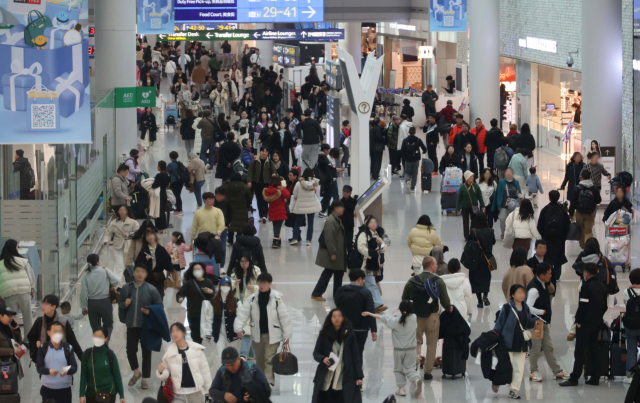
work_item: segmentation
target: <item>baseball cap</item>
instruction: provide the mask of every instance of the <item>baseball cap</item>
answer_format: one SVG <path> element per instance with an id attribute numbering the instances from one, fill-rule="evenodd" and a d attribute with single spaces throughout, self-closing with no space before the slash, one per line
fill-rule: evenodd
<path id="1" fill-rule="evenodd" d="M 237 350 L 233 347 L 228 347 L 223 350 L 223 351 L 221 355 L 221 361 L 223 365 L 226 364 L 234 364 L 239 357 L 239 354 Z"/>
<path id="2" fill-rule="evenodd" d="M 230 277 L 226 276 L 220 278 L 220 282 L 219 285 L 222 286 L 224 284 L 232 284 Z"/>
<path id="3" fill-rule="evenodd" d="M 4 305 L 0 305 L 0 315 L 8 315 L 13 316 L 17 315 L 17 312 L 14 312 L 10 310 Z"/>

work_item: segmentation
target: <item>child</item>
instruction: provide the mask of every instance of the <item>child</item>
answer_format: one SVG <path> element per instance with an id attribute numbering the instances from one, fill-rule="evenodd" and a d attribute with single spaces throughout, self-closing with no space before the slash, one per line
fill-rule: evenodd
<path id="1" fill-rule="evenodd" d="M 181 289 L 181 277 L 180 272 L 187 266 L 184 253 L 192 251 L 192 247 L 188 246 L 185 242 L 183 234 L 177 231 L 172 233 L 171 240 L 165 248 L 171 257 L 173 268 L 174 270 L 167 274 L 171 276 L 175 289 Z"/>
<path id="2" fill-rule="evenodd" d="M 351 197 L 352 187 L 348 185 L 343 186 L 342 199 L 340 200 L 344 205 L 344 212 L 341 218 L 345 229 L 345 237 L 347 244 L 347 254 L 351 251 L 353 247 L 353 240 L 355 221 L 355 210 L 357 203 L 358 196 Z"/>
<path id="3" fill-rule="evenodd" d="M 288 190 L 282 186 L 283 178 L 276 176 L 272 176 L 270 179 L 268 188 L 262 190 L 262 194 L 264 201 L 269 203 L 269 208 L 268 213 L 269 219 L 273 224 L 274 237 L 273 240 L 272 248 L 281 248 L 281 241 L 280 234 L 283 223 L 287 219 L 286 202 L 291 196 Z"/>
<path id="4" fill-rule="evenodd" d="M 220 263 L 220 268 L 223 269 L 225 265 L 226 257 L 226 246 L 228 235 L 228 228 L 232 219 L 232 208 L 230 202 L 226 197 L 226 189 L 218 186 L 215 190 L 215 198 L 214 207 L 220 209 L 224 215 L 225 223 L 225 229 L 220 236 L 220 238 L 222 245 L 223 257 Z"/>
<path id="5" fill-rule="evenodd" d="M 401 316 L 388 314 L 380 315 L 370 313 L 366 311 L 361 314 L 364 316 L 371 316 L 382 321 L 383 324 L 392 330 L 392 342 L 394 349 L 394 372 L 398 389 L 395 394 L 401 396 L 406 396 L 405 386 L 408 379 L 413 385 L 414 390 L 413 395 L 416 397 L 420 396 L 422 388 L 422 382 L 416 367 L 416 342 L 417 318 L 414 312 L 414 307 L 412 302 L 408 300 L 403 300 L 399 306 Z"/>
<path id="6" fill-rule="evenodd" d="M 76 373 L 78 367 L 74 354 L 73 348 L 63 340 L 65 334 L 65 330 L 62 324 L 57 321 L 53 321 L 50 325 L 47 335 L 49 336 L 50 342 L 38 348 L 36 364 L 36 368 L 42 384 L 40 392 L 43 400 L 51 398 L 60 403 L 72 403 L 72 393 L 71 386 L 73 378 L 72 375 Z"/>
<path id="7" fill-rule="evenodd" d="M 529 198 L 530 198 L 534 208 L 537 208 L 537 200 L 536 198 L 538 191 L 542 194 L 544 193 L 542 188 L 541 183 L 536 173 L 536 167 L 529 168 L 530 175 L 526 178 L 525 182 L 527 186 L 529 194 Z"/>
<path id="8" fill-rule="evenodd" d="M 66 301 L 61 303 L 60 308 L 63 317 L 65 317 L 72 328 L 74 327 L 75 320 L 79 320 L 83 319 L 85 315 L 83 313 L 77 314 L 79 315 L 74 315 L 70 313 L 71 309 L 71 304 Z"/>

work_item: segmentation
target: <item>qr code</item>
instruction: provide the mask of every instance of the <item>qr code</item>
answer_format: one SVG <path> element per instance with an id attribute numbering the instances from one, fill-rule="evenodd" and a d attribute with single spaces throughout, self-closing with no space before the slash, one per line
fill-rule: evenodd
<path id="1" fill-rule="evenodd" d="M 152 17 L 151 19 L 150 17 L 150 28 L 153 29 L 161 29 L 162 27 L 162 23 L 161 18 L 156 17 Z"/>
<path id="2" fill-rule="evenodd" d="M 444 16 L 443 19 L 443 25 L 449 27 L 453 27 L 455 18 L 454 16 Z"/>
<path id="3" fill-rule="evenodd" d="M 56 129 L 56 104 L 42 105 L 31 104 L 31 129 Z"/>

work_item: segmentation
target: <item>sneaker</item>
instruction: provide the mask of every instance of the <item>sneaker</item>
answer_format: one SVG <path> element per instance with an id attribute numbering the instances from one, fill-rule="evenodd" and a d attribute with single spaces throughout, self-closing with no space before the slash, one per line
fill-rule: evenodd
<path id="1" fill-rule="evenodd" d="M 141 373 L 139 371 L 137 374 L 135 370 L 133 374 L 133 375 L 129 381 L 128 384 L 129 388 L 130 387 L 134 386 L 141 377 Z"/>
<path id="2" fill-rule="evenodd" d="M 265 217 L 261 217 L 263 218 L 260 218 L 260 221 L 264 224 L 266 224 L 267 220 Z"/>
<path id="3" fill-rule="evenodd" d="M 483 302 L 485 306 L 489 306 L 490 304 L 489 300 L 487 300 L 489 299 L 485 297 L 483 300 Z"/>
<path id="4" fill-rule="evenodd" d="M 388 307 L 383 305 L 381 306 L 380 306 L 376 308 L 375 307 L 375 312 L 377 313 L 382 312 L 388 310 Z"/>
<path id="5" fill-rule="evenodd" d="M 395 393 L 395 395 L 400 396 L 406 396 L 406 392 L 404 388 L 405 387 L 399 387 Z"/>
<path id="6" fill-rule="evenodd" d="M 562 370 L 555 374 L 555 379 L 564 379 L 568 377 L 569 375 L 569 374 Z"/>
<path id="7" fill-rule="evenodd" d="M 491 387 L 493 392 L 496 393 L 499 391 L 499 386 L 494 384 L 493 383 Z"/>
<path id="8" fill-rule="evenodd" d="M 325 218 L 329 215 L 328 214 L 324 212 L 320 212 L 318 216 L 320 217 L 318 218 Z"/>
<path id="9" fill-rule="evenodd" d="M 290 246 L 293 246 L 301 244 L 298 242 L 299 241 L 294 239 L 290 241 Z"/>
<path id="10" fill-rule="evenodd" d="M 559 385 L 564 387 L 565 386 L 578 386 L 578 382 L 577 380 L 573 380 L 570 378 L 563 382 L 559 383 Z"/>
<path id="11" fill-rule="evenodd" d="M 404 173 L 400 175 L 399 178 L 403 179 L 404 177 Z"/>
<path id="12" fill-rule="evenodd" d="M 478 308 L 484 308 L 484 306 L 483 302 L 479 302 L 477 305 Z"/>
<path id="13" fill-rule="evenodd" d="M 410 189 L 412 192 L 415 191 L 415 187 L 411 187 Z"/>
<path id="14" fill-rule="evenodd" d="M 145 390 L 149 388 L 147 379 L 143 378 L 141 382 L 141 389 Z"/>
<path id="15" fill-rule="evenodd" d="M 626 384 L 631 384 L 633 380 L 633 376 L 628 376 L 623 378 L 623 383 Z"/>
<path id="16" fill-rule="evenodd" d="M 538 371 L 535 371 L 530 374 L 530 380 L 534 382 L 542 382 L 543 380 L 543 379 L 540 375 Z"/>
<path id="17" fill-rule="evenodd" d="M 417 397 L 421 395 L 422 389 L 422 382 L 420 379 L 416 379 L 415 382 L 415 386 L 414 397 L 418 398 Z"/>
<path id="18" fill-rule="evenodd" d="M 312 246 L 313 245 L 312 241 L 307 241 L 306 244 L 308 246 Z"/>
<path id="19" fill-rule="evenodd" d="M 430 373 L 424 373 L 423 379 L 426 381 L 431 380 L 433 379 L 433 375 Z"/>
<path id="20" fill-rule="evenodd" d="M 312 296 L 311 299 L 322 302 L 326 301 L 326 299 L 320 296 L 321 297 L 318 297 Z"/>
<path id="21" fill-rule="evenodd" d="M 518 400 L 522 398 L 516 393 L 518 392 L 511 390 L 509 393 L 509 398 L 512 399 Z"/>

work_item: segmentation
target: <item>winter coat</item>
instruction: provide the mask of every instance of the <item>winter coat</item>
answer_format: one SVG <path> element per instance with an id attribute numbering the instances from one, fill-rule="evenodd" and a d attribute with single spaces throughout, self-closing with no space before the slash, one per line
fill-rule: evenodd
<path id="1" fill-rule="evenodd" d="M 569 215 L 573 216 L 575 211 L 576 211 L 582 214 L 593 214 L 597 210 L 597 206 L 602 202 L 601 193 L 598 189 L 594 184 L 592 180 L 583 180 L 574 189 L 570 199 Z M 588 210 L 581 207 L 580 208 L 579 197 L 582 188 L 588 189 L 588 191 L 592 192 L 595 205 L 593 209 Z"/>
<path id="2" fill-rule="evenodd" d="M 346 271 L 346 258 L 347 254 L 346 249 L 346 244 L 345 229 L 340 218 L 333 213 L 327 218 L 323 228 L 324 244 L 321 244 L 316 257 L 315 264 L 320 267 L 342 272 Z M 335 255 L 336 257 L 335 261 L 330 258 Z"/>
<path id="3" fill-rule="evenodd" d="M 532 134 L 528 133 L 521 133 L 512 143 L 512 147 L 514 150 L 519 148 L 524 151 L 526 149 L 530 152 L 526 155 L 529 159 L 533 157 L 533 151 L 535 150 L 536 146 L 535 140 Z"/>
<path id="4" fill-rule="evenodd" d="M 440 276 L 447 286 L 447 291 L 451 305 L 454 305 L 459 311 L 461 316 L 466 319 L 468 314 L 472 314 L 473 304 L 473 298 L 471 285 L 469 280 L 465 274 L 461 272 L 451 274 L 446 274 Z"/>
<path id="5" fill-rule="evenodd" d="M 568 183 L 567 193 L 566 194 L 569 200 L 572 194 L 573 194 L 573 190 L 581 180 L 581 173 L 585 165 L 584 161 L 580 161 L 577 165 L 572 162 L 570 162 L 566 167 L 564 179 L 561 185 L 561 189 L 564 189 Z"/>
<path id="6" fill-rule="evenodd" d="M 504 198 L 506 197 L 505 192 L 507 180 L 508 179 L 504 178 L 498 182 L 495 193 L 494 200 L 492 207 L 492 211 L 499 211 L 502 207 L 504 203 Z M 514 179 L 510 182 L 515 185 L 518 191 L 518 195 L 521 195 L 523 193 L 517 180 Z M 509 196 L 514 196 L 513 194 Z"/>
<path id="7" fill-rule="evenodd" d="M 403 143 L 404 139 L 408 137 L 410 128 L 414 126 L 413 125 L 411 121 L 405 120 L 400 125 L 398 129 L 398 137 L 397 150 L 400 151 Z"/>
<path id="8" fill-rule="evenodd" d="M 148 275 L 145 281 L 153 284 L 159 282 L 153 279 L 153 273 L 163 273 L 163 271 L 170 271 L 173 269 L 170 256 L 164 247 L 157 243 L 155 253 L 155 268 L 152 269 L 152 265 L 146 258 L 148 253 L 150 255 L 150 249 L 148 246 L 144 246 L 135 260 L 136 264 L 140 264 L 147 268 Z"/>
<path id="9" fill-rule="evenodd" d="M 413 256 L 413 267 L 422 267 L 422 259 L 427 256 L 430 256 L 431 250 L 436 246 L 443 246 L 442 242 L 436 232 L 436 228 L 424 225 L 418 224 L 410 230 L 407 241 L 407 245 L 410 249 Z"/>
<path id="10" fill-rule="evenodd" d="M 487 155 L 493 159 L 494 154 L 496 150 L 502 146 L 502 140 L 504 136 L 503 132 L 497 127 L 495 128 L 491 128 L 486 134 L 484 140 L 484 144 L 486 151 Z"/>
<path id="11" fill-rule="evenodd" d="M 510 229 L 513 229 L 515 233 L 515 238 L 524 239 L 530 239 L 535 238 L 536 240 L 543 239 L 537 229 L 537 224 L 535 218 L 526 221 L 522 221 L 519 216 L 519 207 L 512 212 L 508 215 L 506 222 L 506 229 L 507 233 Z"/>
<path id="12" fill-rule="evenodd" d="M 399 128 L 396 124 L 392 122 L 386 131 L 387 145 L 388 146 L 390 150 L 397 150 L 398 148 L 398 134 Z"/>
<path id="13" fill-rule="evenodd" d="M 135 182 L 138 174 L 142 173 L 142 170 L 138 167 L 136 167 L 134 158 L 130 156 L 128 156 L 123 163 L 129 167 L 128 175 L 127 173 L 126 179 L 130 181 L 131 182 Z"/>
<path id="14" fill-rule="evenodd" d="M 162 345 L 162 339 L 169 343 L 171 340 L 170 332 L 168 322 L 164 308 L 162 304 L 155 304 L 153 305 L 149 305 L 149 315 L 144 315 L 144 321 L 141 333 L 140 343 L 142 348 L 151 351 L 160 352 Z"/>
<path id="15" fill-rule="evenodd" d="M 615 273 L 613 266 L 610 260 L 602 255 L 596 254 L 585 255 L 584 251 L 581 251 L 572 266 L 576 273 L 580 278 L 583 278 L 584 266 L 587 263 L 594 263 L 598 265 L 598 279 L 606 285 L 607 281 L 607 271 Z"/>
<path id="16" fill-rule="evenodd" d="M 12 343 L 12 340 L 22 345 L 23 340 L 19 326 L 15 329 L 11 326 L 0 323 L 0 327 L 5 329 L 4 331 L 0 331 L 0 361 L 6 362 L 9 361 L 15 362 L 17 366 L 19 379 L 22 379 L 24 375 L 20 360 L 15 355 L 15 350 Z M 5 333 L 9 333 L 9 332 L 13 335 L 9 339 Z M 17 322 L 12 322 L 17 326 L 18 326 Z"/>
<path id="17" fill-rule="evenodd" d="M 362 403 L 362 395 L 355 381 L 364 379 L 362 359 L 356 338 L 355 333 L 352 329 L 348 329 L 344 336 L 341 351 L 342 361 L 342 384 L 343 402 L 354 403 Z M 316 341 L 315 347 L 313 353 L 314 360 L 318 363 L 313 381 L 314 382 L 312 403 L 317 403 L 328 372 L 328 368 L 323 362 L 324 358 L 327 358 L 333 350 L 333 344 L 321 334 Z"/>
<path id="18" fill-rule="evenodd" d="M 373 125 L 369 130 L 369 136 L 370 144 L 369 146 L 370 150 L 370 154 L 377 153 L 382 153 L 385 147 L 386 139 L 383 132 L 383 129 L 377 125 Z"/>
<path id="19" fill-rule="evenodd" d="M 119 250 L 128 247 L 130 238 L 140 227 L 139 223 L 134 219 L 127 217 L 124 222 L 117 219 L 112 220 L 110 224 L 105 231 L 107 239 L 113 239 L 113 248 Z"/>
<path id="20" fill-rule="evenodd" d="M 469 271 L 469 280 L 474 294 L 481 293 L 488 293 L 490 289 L 492 275 L 485 258 L 480 258 L 477 267 L 468 267 Z M 492 250 L 493 246 L 496 242 L 494 230 L 490 228 L 483 229 L 470 229 L 469 240 L 473 240 L 478 241 L 487 259 L 490 259 L 493 255 Z"/>
<path id="21" fill-rule="evenodd" d="M 476 179 L 480 178 L 479 177 L 479 172 L 478 159 L 475 153 L 473 151 L 468 155 L 470 156 L 469 160 L 469 164 L 467 164 L 466 152 L 459 153 L 459 158 L 460 160 L 459 165 L 463 172 L 470 171 L 474 174 Z"/>
<path id="22" fill-rule="evenodd" d="M 260 178 L 261 166 L 261 162 L 260 158 L 255 158 L 250 164 L 247 170 L 247 182 L 252 182 L 259 183 Z M 267 157 L 266 161 L 262 170 L 263 174 L 262 181 L 266 186 L 268 184 L 271 177 L 276 174 L 276 170 L 275 166 L 271 160 Z"/>
<path id="23" fill-rule="evenodd" d="M 609 217 L 615 212 L 619 210 L 623 209 L 631 213 L 633 212 L 633 206 L 629 199 L 625 197 L 621 203 L 618 199 L 614 198 L 608 205 L 604 212 L 602 222 L 606 222 Z"/>
<path id="24" fill-rule="evenodd" d="M 261 272 L 268 273 L 260 240 L 257 236 L 250 236 L 238 235 L 232 249 L 229 266 L 230 268 L 235 267 L 238 263 L 243 250 L 249 251 L 254 261 L 253 263 L 260 268 Z"/>
<path id="25" fill-rule="evenodd" d="M 554 266 L 558 270 L 553 272 L 558 280 L 561 268 L 563 264 L 568 262 L 565 252 L 566 241 L 569 231 L 571 222 L 566 210 L 562 205 L 558 204 L 555 205 L 549 204 L 541 210 L 538 221 L 537 228 L 540 234 L 545 241 L 547 241 L 547 253 L 545 257 L 552 261 Z M 552 210 L 560 209 L 562 216 L 562 232 L 556 236 L 551 236 L 548 232 L 548 228 L 546 228 L 546 216 L 552 212 Z"/>
<path id="26" fill-rule="evenodd" d="M 510 302 L 502 307 L 495 323 L 494 331 L 502 335 L 506 348 L 510 350 L 512 348 L 516 327 L 521 327 L 518 322 L 518 318 L 514 313 L 511 308 L 517 312 L 515 302 L 509 297 Z M 528 319 L 528 323 L 520 323 L 525 330 L 534 328 L 536 318 L 531 316 L 529 306 L 523 302 L 522 304 L 522 308 Z"/>
<path id="27" fill-rule="evenodd" d="M 202 140 L 213 139 L 216 137 L 215 133 L 218 127 L 217 122 L 210 117 L 205 117 L 200 120 L 197 125 L 197 129 L 201 129 L 201 136 Z"/>
<path id="28" fill-rule="evenodd" d="M 470 345 L 470 354 L 476 358 L 479 351 L 481 354 L 481 367 L 484 378 L 490 380 L 494 386 L 509 385 L 512 381 L 512 367 L 510 358 L 503 338 L 494 330 L 483 333 Z M 494 354 L 497 359 L 497 364 L 494 366 L 493 364 Z"/>
<path id="29" fill-rule="evenodd" d="M 238 300 L 238 304 L 236 310 L 236 315 L 234 315 L 234 322 L 237 315 L 237 312 L 254 294 L 259 292 L 257 277 L 262 273 L 259 267 L 254 266 L 254 276 L 245 284 L 245 288 L 248 284 L 253 286 L 253 290 L 250 290 L 247 288 L 244 289 L 244 297 L 245 298 L 241 299 L 241 293 L 239 285 L 236 284 L 237 277 L 235 271 L 231 273 L 230 277 L 232 282 L 232 291 L 236 299 Z M 251 335 L 251 328 L 250 324 L 246 324 L 243 329 L 244 335 Z M 231 322 L 232 331 L 234 323 Z"/>
<path id="30" fill-rule="evenodd" d="M 214 343 L 218 343 L 221 339 L 226 340 L 227 344 L 239 339 L 236 332 L 235 333 L 233 327 L 236 317 L 236 313 L 229 312 L 226 299 L 221 294 L 223 312 L 222 310 L 219 314 L 216 314 L 212 305 L 210 304 L 203 304 L 201 316 L 203 319 L 201 323 L 201 331 L 202 337 L 209 339 L 213 338 Z M 236 310 L 241 308 L 243 304 L 239 299 L 234 296 L 236 304 Z M 223 316 L 224 318 L 224 329 L 222 326 Z M 250 335 L 250 333 L 245 332 L 245 334 Z"/>
<path id="31" fill-rule="evenodd" d="M 315 178 L 309 181 L 303 180 L 295 187 L 290 208 L 290 211 L 295 214 L 313 214 L 321 211 L 320 201 L 317 192 L 317 188 L 321 180 Z"/>
<path id="32" fill-rule="evenodd" d="M 229 231 L 234 232 L 240 232 L 243 226 L 247 223 L 248 211 L 248 207 L 251 203 L 253 196 L 251 191 L 245 183 L 241 181 L 225 182 L 222 186 L 226 191 L 226 196 L 233 207 L 234 213 L 229 226 Z"/>
<path id="33" fill-rule="evenodd" d="M 410 135 L 404 139 L 401 147 L 402 151 L 402 155 L 403 161 L 410 162 L 415 162 L 420 161 L 422 157 L 422 153 L 426 153 L 427 149 L 422 140 L 415 135 Z M 417 143 L 418 148 L 414 151 L 409 147 Z"/>
<path id="34" fill-rule="evenodd" d="M 204 388 L 207 393 L 212 380 L 206 354 L 204 353 L 205 347 L 202 345 L 191 341 L 185 340 L 188 346 L 185 355 L 195 384 L 195 388 L 198 392 Z M 160 374 L 156 369 L 156 375 L 161 381 L 165 381 L 170 377 L 172 381 L 174 393 L 180 393 L 182 380 L 183 360 L 182 356 L 178 350 L 177 344 L 173 341 L 167 348 L 162 360 L 166 367 L 164 371 Z"/>
<path id="35" fill-rule="evenodd" d="M 472 208 L 472 206 L 485 207 L 481 191 L 479 185 L 475 182 L 470 186 L 465 183 L 460 184 L 458 192 L 456 204 L 456 209 L 459 210 L 462 208 Z"/>
<path id="36" fill-rule="evenodd" d="M 221 90 L 214 89 L 210 94 L 209 98 L 211 99 L 211 102 L 213 106 L 221 106 L 225 104 L 228 98 L 228 94 L 226 90 L 223 89 Z"/>
<path id="37" fill-rule="evenodd" d="M 169 242 L 166 247 L 167 252 L 171 255 L 174 249 L 177 249 L 178 258 L 180 269 L 184 269 L 187 265 L 185 257 L 185 252 L 191 252 L 193 247 L 190 247 L 184 242 L 179 245 L 174 245 L 173 242 Z M 173 257 L 172 260 L 173 262 Z"/>
<path id="38" fill-rule="evenodd" d="M 522 154 L 514 154 L 509 163 L 509 167 L 513 169 L 514 176 L 520 176 L 526 179 L 529 175 L 527 163 L 527 157 Z"/>
<path id="39" fill-rule="evenodd" d="M 451 312 L 447 310 L 440 314 L 439 339 L 444 339 L 443 350 L 458 351 L 461 356 L 462 360 L 467 361 L 469 354 L 469 347 L 471 330 L 467 322 L 467 317 L 462 315 L 452 301 L 453 310 Z"/>
<path id="40" fill-rule="evenodd" d="M 36 291 L 35 276 L 28 259 L 20 257 L 13 257 L 13 262 L 21 268 L 17 271 L 11 271 L 6 267 L 4 259 L 0 261 L 0 297 L 5 299 L 12 296 L 23 294 L 31 294 L 35 295 Z"/>
<path id="41" fill-rule="evenodd" d="M 323 138 L 322 130 L 317 120 L 310 118 L 306 118 L 296 126 L 296 132 L 298 136 L 302 140 L 301 144 L 304 145 L 320 144 Z"/>
<path id="42" fill-rule="evenodd" d="M 356 245 L 358 250 L 363 257 L 362 270 L 368 275 L 378 275 L 380 271 L 381 257 L 386 252 L 387 246 L 386 244 L 382 249 L 378 249 L 377 238 L 381 238 L 377 232 L 372 232 L 370 237 L 368 236 L 367 231 L 361 230 L 356 239 Z"/>
<path id="43" fill-rule="evenodd" d="M 190 117 L 186 117 L 181 119 L 180 126 L 180 132 L 182 140 L 194 140 L 195 138 L 196 132 L 193 126 L 196 119 L 195 115 Z"/>
<path id="44" fill-rule="evenodd" d="M 529 283 L 534 277 L 533 270 L 526 264 L 521 266 L 515 267 L 510 266 L 505 273 L 503 277 L 502 286 L 502 290 L 506 300 L 511 300 L 509 293 L 511 286 L 518 284 L 526 288 Z"/>
<path id="45" fill-rule="evenodd" d="M 268 210 L 269 221 L 283 221 L 288 218 L 286 209 L 285 200 L 290 198 L 290 194 L 287 189 L 280 186 L 276 187 L 270 186 L 267 188 L 263 189 L 262 194 L 264 200 L 269 203 L 269 212 Z"/>
<path id="46" fill-rule="evenodd" d="M 207 171 L 204 161 L 198 157 L 193 151 L 189 155 L 189 160 L 188 169 L 190 173 L 191 180 L 198 182 L 206 180 L 205 175 Z"/>
<path id="47" fill-rule="evenodd" d="M 266 308 L 268 317 L 269 337 L 269 344 L 276 344 L 291 338 L 293 330 L 293 326 L 290 315 L 286 306 L 282 300 L 282 293 L 271 288 L 268 304 Z M 244 302 L 242 307 L 237 310 L 236 318 L 234 322 L 234 331 L 237 333 L 241 332 L 246 323 L 249 322 L 253 331 L 251 335 L 254 342 L 259 344 L 261 335 L 259 328 L 260 326 L 260 309 L 258 300 L 259 290 Z"/>
<path id="48" fill-rule="evenodd" d="M 230 178 L 233 173 L 234 173 L 233 164 L 241 155 L 241 148 L 233 141 L 226 141 L 220 146 L 219 153 L 219 161 L 217 166 L 216 171 L 215 177 L 224 181 Z"/>
<path id="49" fill-rule="evenodd" d="M 457 153 L 461 155 L 464 153 L 465 144 L 470 143 L 472 146 L 472 151 L 474 154 L 478 154 L 479 147 L 478 142 L 476 136 L 469 132 L 465 133 L 461 132 L 456 135 L 453 145 Z"/>
<path id="50" fill-rule="evenodd" d="M 459 167 L 459 163 L 460 161 L 458 156 L 459 155 L 454 152 L 454 154 L 450 155 L 446 152 L 440 160 L 439 169 L 440 174 L 444 174 L 447 167 Z"/>
<path id="51" fill-rule="evenodd" d="M 127 328 L 142 328 L 145 314 L 141 313 L 141 308 L 152 305 L 162 304 L 162 299 L 157 289 L 149 283 L 145 282 L 136 288 L 136 283 L 129 283 L 123 286 L 118 296 L 118 300 L 119 310 L 124 310 L 126 319 L 125 322 Z M 130 305 L 126 307 L 126 299 L 131 299 Z"/>
<path id="52" fill-rule="evenodd" d="M 470 130 L 470 133 L 476 136 L 477 141 L 478 145 L 478 153 L 483 154 L 485 153 L 487 148 L 485 144 L 486 134 L 487 136 L 487 130 L 486 130 L 484 125 L 483 124 L 480 130 L 479 130 L 475 127 Z"/>
<path id="53" fill-rule="evenodd" d="M 119 174 L 115 173 L 111 180 L 111 186 L 112 190 L 111 197 L 111 206 L 117 206 L 128 205 L 131 203 L 126 201 L 126 198 L 129 197 L 129 188 L 130 182 Z"/>

